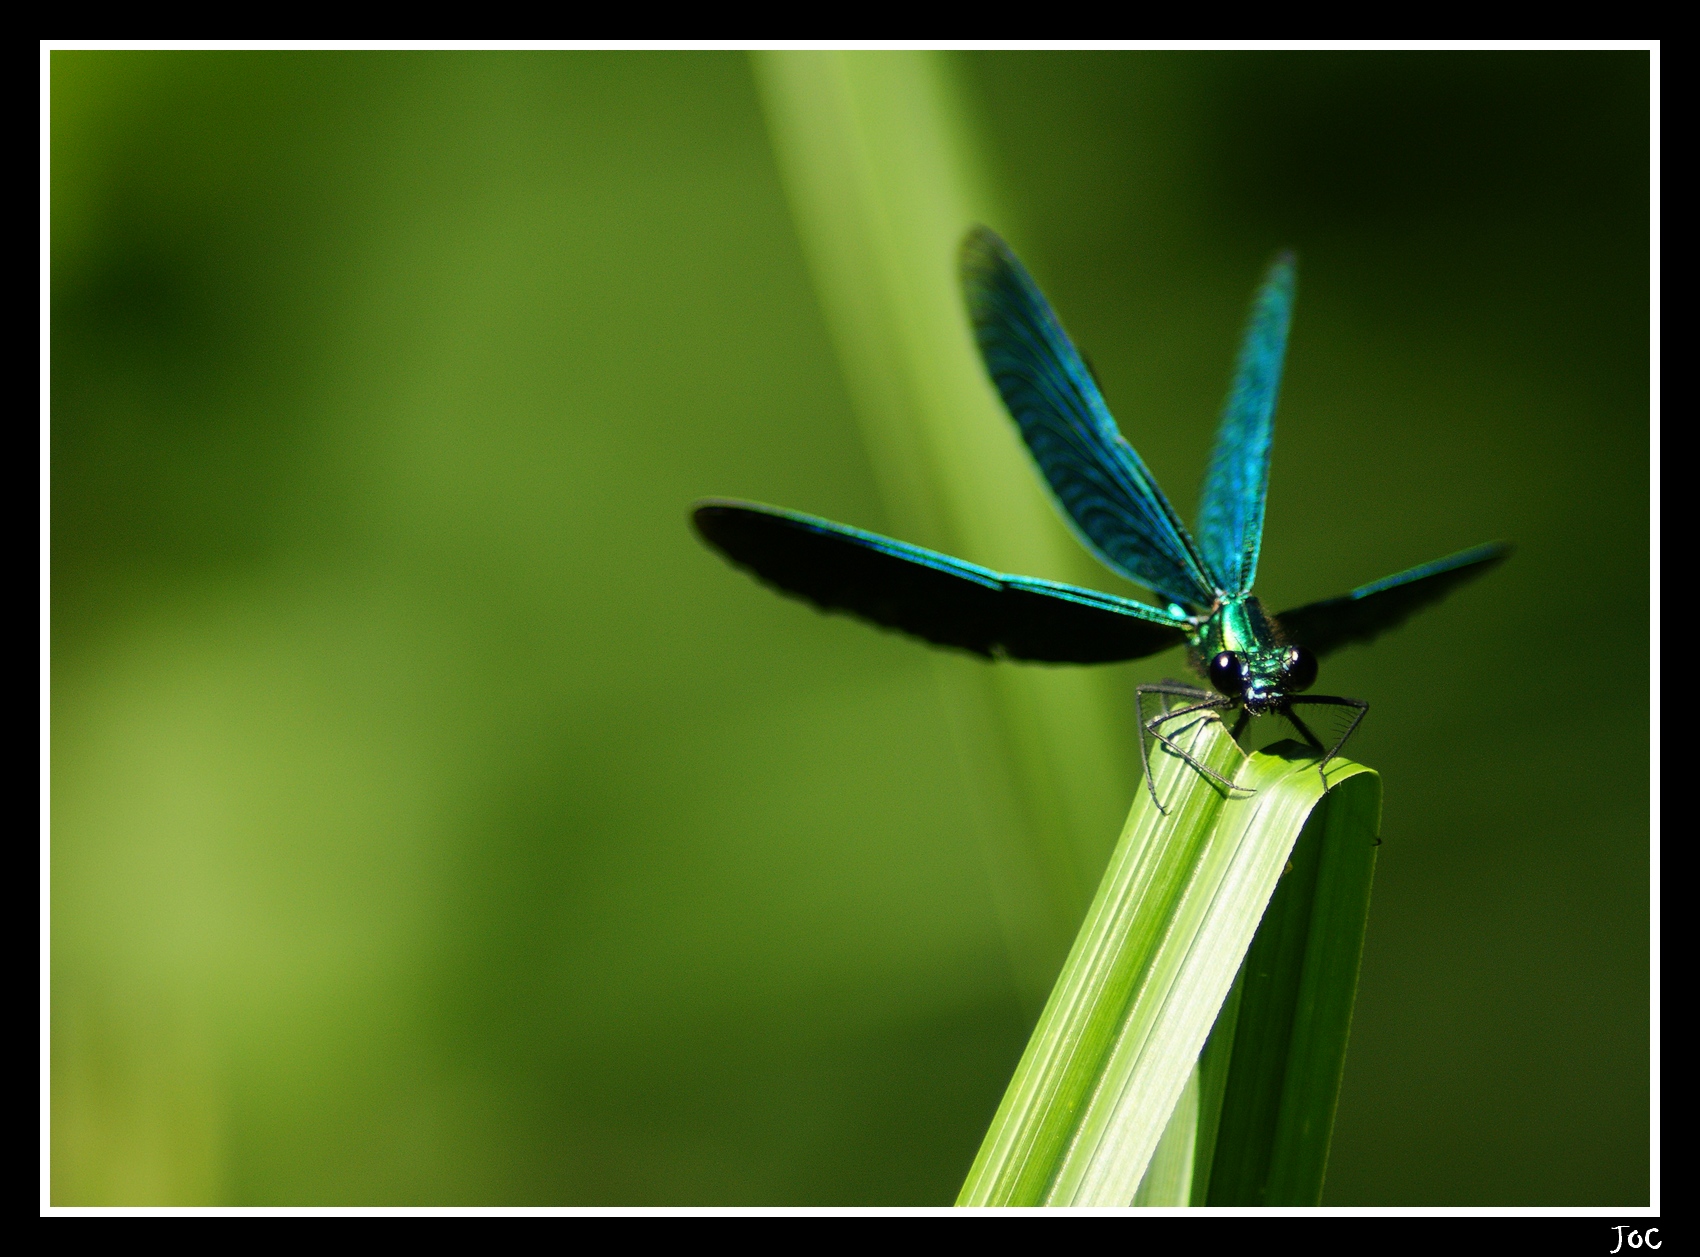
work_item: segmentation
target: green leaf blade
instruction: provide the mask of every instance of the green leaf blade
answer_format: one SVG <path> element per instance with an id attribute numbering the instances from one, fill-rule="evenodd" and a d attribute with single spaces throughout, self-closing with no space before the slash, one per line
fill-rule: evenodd
<path id="1" fill-rule="evenodd" d="M 1319 1204 L 1340 1089 L 1364 943 L 1376 855 L 1374 837 L 1379 831 L 1381 796 L 1379 777 L 1364 773 L 1328 795 L 1321 866 L 1315 894 L 1305 979 L 1300 988 L 1288 1083 L 1277 1134 L 1270 1191 L 1271 1203 Z"/>
<path id="2" fill-rule="evenodd" d="M 1219 789 L 1177 757 L 1164 755 L 1154 764 L 1156 785 L 1169 807 L 1165 817 L 1143 793 L 1132 812 L 1098 891 L 963 1190 L 959 1204 L 1039 1204 L 1048 1202 L 1058 1168 L 1067 1162 L 1089 1100 L 1122 1029 L 1120 1013 L 1132 1003 L 1169 926 L 1173 906 L 1183 892 L 1199 846 L 1211 832 L 1223 802 Z M 1199 722 L 1191 732 L 1189 751 L 1211 768 L 1230 776 L 1240 755 L 1214 722 Z"/>
<path id="3" fill-rule="evenodd" d="M 1364 939 L 1380 811 L 1379 778 L 1366 772 L 1341 783 L 1315 813 L 1295 847 L 1291 870 L 1282 879 L 1247 958 L 1213 1163 L 1207 1173 L 1207 1202 L 1213 1205 L 1317 1205 L 1320 1201 Z"/>
<path id="4" fill-rule="evenodd" d="M 1200 1071 L 1195 1069 L 1190 1075 L 1135 1193 L 1132 1204 L 1143 1207 L 1166 1207 L 1183 1206 L 1190 1203 L 1196 1169 L 1196 1147 L 1201 1112 L 1200 1095 Z"/>
<path id="5" fill-rule="evenodd" d="M 1163 752 L 1154 764 L 1157 788 L 1169 808 L 1165 816 L 1141 793 L 1079 935 L 959 1198 L 963 1205 L 1125 1205 L 1135 1200 L 1161 1141 L 1173 1145 L 1189 1122 L 1198 1137 L 1220 1138 L 1196 1126 L 1206 1090 L 1194 1070 L 1300 834 L 1325 791 L 1313 755 L 1288 747 L 1246 759 L 1214 718 L 1195 723 L 1181 741 L 1199 761 L 1231 778 L 1238 766 L 1236 797 L 1230 798 L 1177 756 Z M 1165 1184 L 1142 1193 L 1148 1203 L 1182 1203 L 1193 1189 L 1171 1170 L 1167 1153 L 1160 1168 Z M 1356 764 L 1336 760 L 1330 767 L 1330 786 L 1370 773 Z M 1293 1137 L 1303 1148 L 1314 1121 Z M 1223 1108 L 1234 1093 L 1231 1071 Z"/>

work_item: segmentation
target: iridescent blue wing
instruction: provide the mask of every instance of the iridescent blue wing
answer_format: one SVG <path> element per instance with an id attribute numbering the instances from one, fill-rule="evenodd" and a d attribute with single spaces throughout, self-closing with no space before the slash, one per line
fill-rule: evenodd
<path id="1" fill-rule="evenodd" d="M 1204 562 L 1174 510 L 1137 454 L 1122 438 L 1090 372 L 1031 277 L 1002 240 L 987 228 L 975 228 L 964 242 L 961 260 L 962 280 L 978 343 L 989 373 L 1060 506 L 1084 544 L 1108 566 L 1172 601 L 1199 610 L 1213 605 L 1217 594 Z"/>
<path id="2" fill-rule="evenodd" d="M 1439 600 L 1459 586 L 1491 570 L 1511 554 L 1512 547 L 1501 542 L 1480 546 L 1380 580 L 1343 595 L 1278 614 L 1276 619 L 1289 642 L 1307 647 L 1320 656 L 1351 643 L 1367 642 L 1399 624 L 1420 609 Z"/>
<path id="3" fill-rule="evenodd" d="M 1259 555 L 1272 443 L 1273 420 L 1280 384 L 1295 288 L 1295 267 L 1291 254 L 1281 254 L 1270 267 L 1254 299 L 1237 360 L 1234 377 L 1201 493 L 1197 542 L 1218 584 L 1232 594 L 1248 593 L 1253 586 Z"/>
<path id="4" fill-rule="evenodd" d="M 951 557 L 848 526 L 776 508 L 726 500 L 706 500 L 693 507 L 693 520 L 702 538 L 732 561 L 782 592 L 808 600 L 825 611 L 843 611 L 939 645 L 964 649 L 984 656 L 1053 663 L 1099 663 L 1144 657 L 1183 642 L 1187 622 L 1149 605 L 1094 591 L 1032 578 L 1005 575 Z"/>

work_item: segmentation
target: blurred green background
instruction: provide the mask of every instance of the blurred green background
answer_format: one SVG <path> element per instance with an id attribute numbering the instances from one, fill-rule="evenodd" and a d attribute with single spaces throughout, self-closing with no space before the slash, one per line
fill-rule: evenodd
<path id="1" fill-rule="evenodd" d="M 684 519 L 697 495 L 746 495 L 875 528 L 888 527 L 782 190 L 748 61 L 732 53 L 54 53 L 52 57 L 52 1192 L 55 1203 L 948 1203 L 1022 1047 L 1031 1013 L 1012 985 L 941 688 L 921 647 L 771 596 L 699 546 Z M 1331 661 L 1325 686 L 1375 704 L 1351 751 L 1385 776 L 1384 842 L 1326 1200 L 1340 1204 L 1634 1204 L 1648 1201 L 1648 57 L 1642 53 L 980 53 L 960 61 L 1018 246 L 1098 370 L 1124 430 L 1189 515 L 1251 284 L 1276 246 L 1300 250 L 1302 286 L 1278 431 L 1260 590 L 1278 609 L 1495 537 L 1519 543 L 1513 563 L 1382 642 Z M 1128 696 L 1119 797 L 1132 798 L 1131 684 L 1179 669 L 1178 655 L 1107 673 Z"/>

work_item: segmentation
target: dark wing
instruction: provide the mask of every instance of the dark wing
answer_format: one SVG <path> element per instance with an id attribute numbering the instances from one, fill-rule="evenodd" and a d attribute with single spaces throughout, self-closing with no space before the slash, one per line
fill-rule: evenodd
<path id="1" fill-rule="evenodd" d="M 1281 254 L 1270 267 L 1254 299 L 1237 360 L 1234 380 L 1225 407 L 1201 494 L 1197 540 L 1219 586 L 1231 594 L 1249 593 L 1254 581 L 1260 547 L 1272 443 L 1273 421 L 1281 378 L 1294 295 L 1295 269 L 1291 254 Z"/>
<path id="2" fill-rule="evenodd" d="M 1289 641 L 1323 655 L 1350 643 L 1367 642 L 1401 623 L 1420 609 L 1442 599 L 1455 588 L 1491 570 L 1511 554 L 1512 546 L 1495 542 L 1467 550 L 1362 587 L 1347 594 L 1279 614 L 1276 618 Z"/>
<path id="3" fill-rule="evenodd" d="M 1057 663 L 1111 662 L 1147 656 L 1184 641 L 1187 622 L 1145 604 L 1086 589 L 1031 578 L 1006 575 L 892 539 L 806 515 L 748 503 L 710 499 L 697 504 L 692 513 L 697 530 L 710 545 L 781 592 L 806 599 L 826 611 L 844 611 L 936 644 L 968 650 L 984 656 Z"/>
<path id="4" fill-rule="evenodd" d="M 1212 606 L 1218 595 L 1201 556 L 1148 469 L 1120 434 L 1088 369 L 1033 280 L 1001 239 L 987 228 L 977 228 L 965 239 L 961 259 L 962 282 L 980 350 L 989 373 L 1059 504 L 1085 545 L 1108 566 L 1174 602 L 1200 609 Z"/>

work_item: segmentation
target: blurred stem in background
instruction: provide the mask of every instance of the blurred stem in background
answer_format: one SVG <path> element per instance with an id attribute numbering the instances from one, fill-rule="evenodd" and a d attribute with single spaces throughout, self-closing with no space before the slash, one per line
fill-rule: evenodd
<path id="1" fill-rule="evenodd" d="M 1068 572 L 1079 550 L 1051 509 L 973 348 L 956 276 L 958 247 L 970 226 L 981 222 L 1019 238 L 988 178 L 982 145 L 953 60 L 940 53 L 768 52 L 754 54 L 755 71 L 793 215 L 894 531 L 900 537 L 1005 570 L 1052 577 Z M 1043 1004 L 1114 841 L 1114 819 L 1125 806 L 1127 780 L 1111 691 L 1104 678 L 1078 669 L 1037 670 L 939 656 L 936 666 L 977 817 L 1017 986 L 1031 1014 Z"/>

